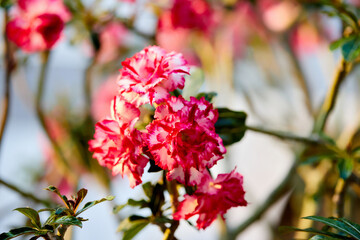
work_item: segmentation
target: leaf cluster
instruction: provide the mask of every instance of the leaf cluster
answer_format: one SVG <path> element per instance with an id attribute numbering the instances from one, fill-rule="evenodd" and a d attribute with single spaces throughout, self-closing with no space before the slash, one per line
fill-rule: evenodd
<path id="1" fill-rule="evenodd" d="M 55 186 L 49 186 L 46 190 L 53 192 L 64 202 L 64 206 L 55 208 L 50 208 L 42 209 L 37 211 L 29 207 L 16 208 L 14 210 L 19 212 L 26 216 L 30 221 L 30 226 L 16 228 L 4 233 L 0 234 L 0 240 L 8 240 L 22 235 L 29 234 L 34 235 L 31 240 L 37 239 L 41 237 L 45 239 L 62 239 L 66 231 L 69 226 L 75 226 L 82 227 L 82 222 L 88 220 L 78 216 L 83 212 L 95 205 L 104 201 L 110 201 L 114 199 L 114 196 L 109 196 L 95 201 L 87 202 L 79 211 L 78 209 L 80 204 L 84 199 L 87 194 L 87 190 L 83 188 L 78 191 L 77 194 L 69 199 L 64 194 L 63 196 Z M 46 211 L 50 212 L 48 219 L 43 224 L 41 223 L 39 213 Z"/>
<path id="2" fill-rule="evenodd" d="M 292 227 L 284 226 L 280 227 L 280 231 L 284 232 L 295 231 L 300 231 L 309 233 L 315 235 L 310 240 L 333 240 L 337 239 L 350 240 L 360 240 L 360 225 L 357 224 L 344 218 L 339 218 L 331 217 L 327 218 L 318 216 L 310 216 L 302 218 L 304 219 L 312 220 L 318 222 L 325 224 L 325 225 L 321 230 L 314 228 L 309 228 L 303 229 Z"/>

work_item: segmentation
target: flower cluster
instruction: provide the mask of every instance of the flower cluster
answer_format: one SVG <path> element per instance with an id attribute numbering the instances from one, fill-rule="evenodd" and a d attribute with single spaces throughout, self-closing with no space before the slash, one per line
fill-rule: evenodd
<path id="1" fill-rule="evenodd" d="M 117 82 L 120 90 L 111 105 L 111 117 L 107 117 L 96 124 L 94 139 L 89 142 L 90 150 L 101 165 L 110 168 L 114 174 L 127 175 L 130 181 L 130 186 L 134 187 L 142 182 L 141 177 L 149 160 L 153 160 L 157 166 L 166 171 L 168 181 L 175 180 L 184 185 L 198 188 L 192 195 L 184 195 L 185 199 L 180 203 L 178 209 L 174 214 L 174 220 L 187 219 L 194 215 L 199 215 L 196 227 L 204 229 L 213 222 L 219 213 L 222 217 L 229 208 L 237 206 L 246 206 L 242 184 L 242 176 L 234 171 L 228 174 L 220 174 L 214 181 L 207 171 L 223 157 L 226 151 L 221 138 L 216 134 L 214 126 L 218 118 L 218 111 L 203 97 L 199 99 L 192 97 L 187 101 L 181 96 L 172 96 L 171 92 L 184 87 L 185 75 L 189 74 L 189 67 L 181 54 L 173 52 L 168 53 L 162 48 L 155 46 L 150 46 L 123 62 Z M 154 119 L 143 130 L 139 130 L 135 127 L 140 117 L 140 110 L 146 103 L 155 107 Z M 217 205 L 221 200 L 222 206 Z"/>
<path id="2" fill-rule="evenodd" d="M 12 41 L 25 52 L 31 52 L 42 51 L 51 49 L 60 38 L 65 24 L 71 17 L 70 13 L 66 8 L 62 1 L 63 0 L 19 0 L 12 13 L 12 20 L 6 25 L 6 31 L 8 38 Z"/>

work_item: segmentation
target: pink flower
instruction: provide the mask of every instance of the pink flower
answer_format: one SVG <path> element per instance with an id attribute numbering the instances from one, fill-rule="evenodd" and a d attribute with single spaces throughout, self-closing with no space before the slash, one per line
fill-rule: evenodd
<path id="1" fill-rule="evenodd" d="M 217 110 L 213 109 L 212 104 L 207 101 L 203 98 L 199 100 L 193 97 L 188 102 L 180 96 L 177 98 L 173 96 L 155 110 L 155 120 L 147 126 L 148 133 L 146 136 L 146 140 L 149 150 L 154 157 L 155 163 L 160 167 L 169 171 L 167 175 L 169 180 L 175 179 L 187 185 L 195 185 L 199 179 L 198 175 L 207 168 L 212 167 L 218 160 L 222 159 L 226 151 L 221 139 L 215 132 L 214 125 L 218 117 Z"/>
<path id="2" fill-rule="evenodd" d="M 14 10 L 12 16 L 13 19 L 6 25 L 6 32 L 9 39 L 26 52 L 33 52 L 51 49 L 60 38 L 66 21 L 70 20 L 70 14 L 64 5 L 61 0 L 19 0 L 17 5 Z"/>
<path id="3" fill-rule="evenodd" d="M 115 74 L 114 76 L 110 76 L 106 81 L 101 84 L 96 92 L 93 97 L 92 102 L 91 109 L 91 113 L 94 119 L 97 121 L 110 116 L 110 106 L 112 101 L 117 94 L 118 92 L 118 87 L 116 81 L 117 77 Z"/>
<path id="4" fill-rule="evenodd" d="M 120 87 L 120 95 L 129 102 L 139 106 L 146 103 L 158 103 L 170 96 L 170 91 L 173 91 L 178 88 L 183 89 L 185 80 L 184 75 L 189 73 L 189 68 L 185 60 L 181 54 L 173 52 L 168 53 L 160 47 L 155 46 L 151 46 L 144 49 L 140 52 L 122 62 L 123 68 L 120 72 L 118 83 Z"/>
<path id="5" fill-rule="evenodd" d="M 219 213 L 224 220 L 224 215 L 230 207 L 246 206 L 247 202 L 244 197 L 245 193 L 243 189 L 243 177 L 234 170 L 230 173 L 217 175 L 219 176 L 214 181 L 209 174 L 204 174 L 197 189 L 193 195 L 185 195 L 185 199 L 181 202 L 173 216 L 174 220 L 187 219 L 195 215 L 199 215 L 197 222 L 197 229 L 204 229 L 211 225 L 211 224 L 216 218 Z"/>
<path id="6" fill-rule="evenodd" d="M 120 23 L 116 22 L 113 22 L 109 24 L 101 31 L 100 36 L 100 48 L 97 57 L 97 61 L 101 62 L 99 63 L 104 63 L 109 62 L 116 59 L 119 55 L 119 49 L 121 45 L 122 45 L 124 40 L 124 36 L 126 36 L 128 32 L 126 28 Z"/>
<path id="7" fill-rule="evenodd" d="M 143 154 L 142 147 L 142 133 L 133 127 L 139 117 L 140 112 L 136 107 L 129 103 L 123 101 L 116 97 L 112 104 L 112 118 L 106 118 L 95 125 L 95 129 L 94 140 L 89 140 L 89 150 L 93 152 L 93 157 L 97 159 L 100 165 L 105 166 L 112 170 L 113 175 L 120 174 L 122 176 L 127 175 L 129 179 L 131 188 L 133 188 L 142 182 L 141 177 L 148 160 Z"/>
<path id="8" fill-rule="evenodd" d="M 212 11 L 208 3 L 204 0 L 175 0 L 173 5 L 170 11 L 171 11 L 172 22 L 175 28 L 181 28 L 196 29 L 204 31 L 207 31 L 213 22 L 212 15 Z"/>

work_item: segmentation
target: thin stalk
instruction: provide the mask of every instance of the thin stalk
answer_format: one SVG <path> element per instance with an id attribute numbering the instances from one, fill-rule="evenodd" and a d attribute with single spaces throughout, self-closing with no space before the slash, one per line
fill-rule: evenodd
<path id="1" fill-rule="evenodd" d="M 0 179 L 0 184 L 16 192 L 23 197 L 31 200 L 36 203 L 38 203 L 43 205 L 47 207 L 51 207 L 52 205 L 53 204 L 49 201 L 41 199 L 37 197 L 30 193 L 24 191 L 20 189 L 16 186 L 10 183 L 9 183 L 2 179 Z"/>
<path id="2" fill-rule="evenodd" d="M 265 202 L 258 208 L 256 210 L 248 219 L 236 228 L 234 229 L 229 229 L 227 234 L 224 239 L 231 240 L 235 240 L 237 236 L 255 222 L 259 220 L 267 211 L 268 209 L 280 199 L 290 190 L 291 186 L 291 182 L 292 178 L 295 174 L 297 166 L 298 160 L 291 166 L 291 167 L 288 172 L 284 179 L 282 181 L 267 198 Z"/>
<path id="3" fill-rule="evenodd" d="M 95 54 L 95 55 L 90 61 L 90 62 L 85 71 L 84 80 L 84 92 L 85 100 L 86 112 L 87 116 L 90 116 L 91 107 L 92 87 L 92 75 L 93 69 L 96 64 L 96 56 L 98 54 Z"/>
<path id="4" fill-rule="evenodd" d="M 177 185 L 176 181 L 171 181 L 167 184 L 168 187 L 168 191 L 170 195 L 170 199 L 172 206 L 173 213 L 175 213 L 177 209 L 179 203 L 178 200 L 179 194 L 177 189 Z M 163 240 L 172 240 L 176 239 L 174 236 L 175 232 L 179 225 L 179 221 L 175 220 L 174 219 L 170 227 L 166 229 L 164 235 Z"/>
<path id="5" fill-rule="evenodd" d="M 347 188 L 349 185 L 349 181 L 341 178 L 339 178 L 337 184 L 335 188 L 335 192 L 333 197 L 333 201 L 335 205 L 335 209 L 334 214 L 335 217 L 344 217 L 345 196 L 346 194 Z"/>
<path id="6" fill-rule="evenodd" d="M 314 129 L 315 134 L 316 133 L 321 133 L 324 129 L 329 116 L 333 109 L 335 105 L 336 101 L 339 91 L 341 85 L 352 68 L 352 64 L 348 62 L 344 59 L 342 59 L 340 63 L 337 71 L 331 86 L 326 96 L 317 118 L 315 122 Z"/>
<path id="7" fill-rule="evenodd" d="M 41 105 L 43 97 L 44 89 L 45 84 L 46 74 L 48 67 L 50 51 L 44 51 L 42 54 L 42 62 L 41 71 L 39 76 L 38 87 L 36 97 L 36 110 L 37 116 L 41 125 L 47 136 L 57 156 L 61 161 L 65 168 L 69 170 L 70 177 L 74 180 L 78 179 L 77 178 L 72 172 L 70 166 L 61 150 L 60 146 L 56 143 L 55 139 L 53 139 L 50 133 L 50 131 L 47 125 L 46 124 L 45 115 L 44 113 Z"/>
<path id="8" fill-rule="evenodd" d="M 9 40 L 6 35 L 6 26 L 9 19 L 8 9 L 5 8 L 4 19 L 4 29 L 3 34 L 5 45 L 5 80 L 4 95 L 2 101 L 3 109 L 2 107 L 3 111 L 1 118 L 0 133 L 0 148 L 1 146 L 2 140 L 6 125 L 9 113 L 10 99 L 10 89 L 11 77 L 12 73 L 15 68 L 15 62 L 13 53 Z"/>
<path id="9" fill-rule="evenodd" d="M 298 136 L 294 134 L 282 131 L 280 131 L 270 130 L 258 127 L 248 126 L 248 124 L 245 128 L 252 131 L 257 132 L 271 136 L 278 138 L 282 140 L 287 140 L 305 143 L 306 144 L 313 144 L 317 145 L 322 144 L 324 143 L 321 141 L 321 139 L 314 137 L 304 137 Z"/>

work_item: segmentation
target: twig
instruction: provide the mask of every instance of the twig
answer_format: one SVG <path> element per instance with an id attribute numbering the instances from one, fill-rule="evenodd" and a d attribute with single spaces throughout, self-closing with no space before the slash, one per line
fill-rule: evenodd
<path id="1" fill-rule="evenodd" d="M 68 162 L 67 161 L 60 148 L 60 147 L 53 138 L 50 133 L 50 131 L 47 125 L 45 120 L 45 116 L 41 105 L 43 95 L 47 68 L 48 66 L 50 51 L 44 51 L 42 54 L 42 63 L 41 70 L 39 78 L 38 87 L 36 97 L 36 109 L 37 115 L 41 125 L 47 136 L 55 152 L 55 153 L 59 158 L 64 166 L 69 170 L 69 173 L 73 180 L 77 179 L 77 178 L 72 172 Z"/>
<path id="2" fill-rule="evenodd" d="M 246 125 L 245 128 L 252 131 L 261 133 L 272 136 L 278 138 L 282 140 L 287 140 L 305 143 L 306 144 L 312 144 L 319 145 L 324 143 L 319 138 L 315 137 L 303 137 L 295 135 L 294 134 L 282 131 L 280 131 L 270 130 L 258 127 L 250 126 Z"/>
<path id="3" fill-rule="evenodd" d="M 0 179 L 0 184 L 5 186 L 10 189 L 16 192 L 22 196 L 23 197 L 31 200 L 35 202 L 36 203 L 42 204 L 47 207 L 53 206 L 51 205 L 53 204 L 49 201 L 41 199 L 37 197 L 30 193 L 26 192 L 25 192 L 14 185 L 5 181 L 6 180 Z"/>
<path id="4" fill-rule="evenodd" d="M 336 185 L 335 192 L 333 196 L 333 201 L 335 205 L 335 209 L 334 216 L 337 217 L 343 217 L 344 215 L 344 206 L 345 202 L 344 202 L 347 189 L 349 181 L 341 178 L 339 178 Z"/>
<path id="5" fill-rule="evenodd" d="M 341 85 L 344 81 L 345 78 L 351 70 L 352 68 L 352 64 L 347 62 L 346 60 L 342 59 L 338 68 L 338 70 L 335 76 L 332 84 L 326 96 L 323 104 L 321 108 L 318 116 L 315 122 L 314 129 L 314 133 L 319 133 L 323 131 L 325 127 L 328 118 L 335 105 L 339 90 Z"/>
<path id="6" fill-rule="evenodd" d="M 4 94 L 2 102 L 3 108 L 3 112 L 1 117 L 0 134 L 0 148 L 1 146 L 2 138 L 4 133 L 9 113 L 10 99 L 10 89 L 11 75 L 13 71 L 15 68 L 15 62 L 12 49 L 9 40 L 6 35 L 6 27 L 7 23 L 9 20 L 8 10 L 9 9 L 5 8 L 4 19 L 4 33 L 3 33 L 5 44 L 5 83 Z"/>

